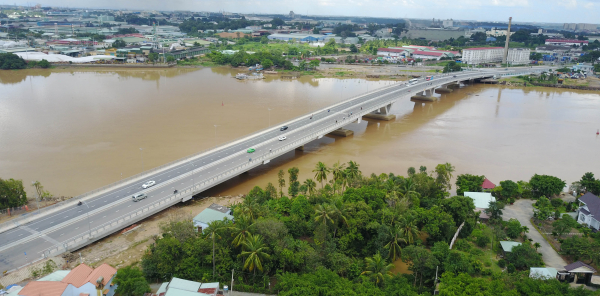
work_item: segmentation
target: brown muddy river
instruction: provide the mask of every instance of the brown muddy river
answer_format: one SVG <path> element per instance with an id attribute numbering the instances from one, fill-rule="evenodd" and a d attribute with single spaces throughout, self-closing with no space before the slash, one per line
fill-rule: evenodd
<path id="1" fill-rule="evenodd" d="M 0 71 L 0 178 L 22 179 L 26 185 L 37 179 L 55 196 L 73 196 L 228 141 L 338 102 L 342 99 L 381 87 L 391 82 L 333 78 L 285 80 L 274 77 L 259 81 L 238 81 L 232 78 L 238 71 L 220 68 L 205 69 L 133 70 L 42 70 Z M 441 97 L 440 101 L 420 106 L 404 98 L 391 108 L 397 119 L 389 122 L 368 120 L 348 125 L 356 134 L 349 138 L 325 137 L 307 145 L 304 152 L 294 151 L 246 174 L 210 190 L 202 195 L 218 195 L 245 193 L 253 186 L 276 182 L 278 170 L 298 166 L 301 180 L 311 177 L 314 164 L 320 160 L 331 166 L 335 162 L 357 161 L 363 173 L 405 173 L 408 167 L 426 165 L 430 171 L 437 163 L 451 162 L 456 168 L 456 173 L 484 174 L 492 181 L 529 179 L 534 173 L 555 175 L 571 183 L 590 170 L 600 177 L 600 137 L 595 134 L 600 127 L 600 94 L 588 91 L 568 91 L 550 88 L 516 88 L 481 84 L 467 86 Z"/>

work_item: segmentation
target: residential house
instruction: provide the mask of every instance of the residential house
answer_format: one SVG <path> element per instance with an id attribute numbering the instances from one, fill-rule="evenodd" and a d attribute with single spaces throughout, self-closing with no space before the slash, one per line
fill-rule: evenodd
<path id="1" fill-rule="evenodd" d="M 506 254 L 512 252 L 512 249 L 516 246 L 520 246 L 521 244 L 520 242 L 506 241 L 500 241 L 501 246 L 503 251 L 503 255 L 506 256 Z"/>
<path id="2" fill-rule="evenodd" d="M 220 284 L 218 282 L 208 283 L 201 283 L 182 279 L 174 277 L 170 282 L 166 282 L 162 284 L 154 295 L 159 296 L 216 296 L 219 291 Z"/>
<path id="3" fill-rule="evenodd" d="M 37 281 L 29 282 L 22 290 L 18 292 L 18 296 L 69 296 L 92 295 L 98 295 L 98 290 L 102 290 L 102 295 L 113 296 L 117 286 L 112 283 L 117 271 L 116 269 L 107 264 L 103 264 L 94 269 L 85 264 L 81 264 L 66 274 L 56 272 Z"/>
<path id="4" fill-rule="evenodd" d="M 580 261 L 578 261 L 564 267 L 564 271 L 561 272 L 560 280 L 566 280 L 569 282 L 574 282 L 578 284 L 584 284 L 589 285 L 591 282 L 593 274 L 597 271 L 592 267 Z"/>
<path id="5" fill-rule="evenodd" d="M 495 188 L 496 186 L 496 185 L 492 183 L 489 179 L 485 178 L 482 184 L 482 189 L 485 191 L 489 191 Z"/>
<path id="6" fill-rule="evenodd" d="M 214 204 L 211 205 L 196 216 L 193 219 L 194 226 L 197 230 L 199 232 L 203 231 L 211 222 L 226 219 L 234 221 L 234 217 L 232 215 L 232 211 L 227 207 L 212 203 Z"/>
<path id="7" fill-rule="evenodd" d="M 596 230 L 596 231 L 600 229 L 600 224 L 598 220 L 600 217 L 600 198 L 596 196 L 590 192 L 588 192 L 579 198 L 580 206 L 577 212 L 577 221 L 581 224 L 585 224 L 589 227 Z"/>
<path id="8" fill-rule="evenodd" d="M 480 212 L 481 212 L 479 218 L 485 220 L 489 219 L 489 215 L 486 214 L 485 211 L 489 206 L 490 201 L 491 202 L 495 202 L 497 200 L 488 192 L 464 192 L 463 195 L 472 199 L 475 206 L 475 210 L 473 211 Z"/>
<path id="9" fill-rule="evenodd" d="M 552 279 L 556 279 L 558 273 L 557 269 L 553 268 L 535 267 L 531 267 L 530 269 L 530 273 L 529 277 L 531 278 L 545 280 Z"/>

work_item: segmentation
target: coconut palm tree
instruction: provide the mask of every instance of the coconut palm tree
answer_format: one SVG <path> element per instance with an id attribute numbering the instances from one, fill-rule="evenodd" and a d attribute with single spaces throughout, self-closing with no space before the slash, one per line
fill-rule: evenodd
<path id="1" fill-rule="evenodd" d="M 220 220 L 215 220 L 217 221 L 210 222 L 207 228 L 203 230 L 205 234 L 212 239 L 213 247 L 212 257 L 213 261 L 213 279 L 215 275 L 215 239 L 217 238 L 221 238 L 219 234 L 221 232 L 227 228 L 229 227 L 228 223 L 224 221 Z"/>
<path id="2" fill-rule="evenodd" d="M 316 186 L 316 182 L 313 181 L 315 180 L 309 179 L 308 179 L 304 181 L 304 185 L 305 185 L 309 194 L 310 195 L 311 195 L 315 192 Z"/>
<path id="3" fill-rule="evenodd" d="M 316 173 L 314 178 L 321 183 L 323 189 L 323 182 L 324 180 L 327 181 L 327 176 L 329 172 L 330 174 L 330 169 L 322 162 L 318 162 L 316 165 L 315 169 L 312 171 Z"/>
<path id="4" fill-rule="evenodd" d="M 323 224 L 326 230 L 327 228 L 327 223 L 333 224 L 334 223 L 334 219 L 336 216 L 336 210 L 331 207 L 331 206 L 327 204 L 321 205 L 323 204 L 320 204 L 316 206 L 315 211 L 315 222 Z"/>
<path id="5" fill-rule="evenodd" d="M 349 226 L 348 223 L 347 218 L 350 214 L 349 210 L 345 205 L 342 199 L 341 198 L 337 198 L 331 203 L 330 207 L 333 213 L 332 217 L 336 226 L 335 230 L 334 231 L 334 238 L 336 235 L 337 229 L 337 225 L 341 222 L 347 226 Z"/>
<path id="6" fill-rule="evenodd" d="M 243 242 L 245 241 L 248 236 L 252 235 L 251 230 L 255 223 L 251 223 L 251 220 L 245 216 L 241 216 L 238 220 L 237 218 L 235 225 L 232 227 L 233 231 L 232 235 L 234 238 L 233 242 L 232 242 L 235 247 L 243 246 Z"/>
<path id="7" fill-rule="evenodd" d="M 399 228 L 401 229 L 402 237 L 404 237 L 409 244 L 413 244 L 416 237 L 417 239 L 421 233 L 418 229 L 415 220 L 409 217 L 403 217 L 399 222 Z"/>
<path id="8" fill-rule="evenodd" d="M 375 279 L 377 285 L 381 284 L 387 279 L 391 278 L 392 276 L 391 270 L 394 268 L 394 264 L 389 264 L 381 257 L 380 253 L 376 253 L 372 258 L 365 258 L 366 264 L 366 270 L 360 274 L 362 275 L 366 275 L 371 277 Z"/>
<path id="9" fill-rule="evenodd" d="M 260 270 L 262 273 L 263 269 L 262 262 L 266 259 L 270 259 L 270 255 L 265 252 L 269 252 L 269 248 L 264 244 L 262 236 L 257 234 L 248 236 L 246 240 L 243 244 L 246 251 L 243 251 L 240 255 L 245 257 L 247 256 L 243 268 L 256 273 L 256 269 Z"/>
<path id="10" fill-rule="evenodd" d="M 408 198 L 415 197 L 419 197 L 420 195 L 419 193 L 415 191 L 415 184 L 413 178 L 407 178 L 409 179 L 405 179 L 401 187 L 400 188 L 400 193 L 402 197 Z"/>
<path id="11" fill-rule="evenodd" d="M 403 236 L 403 231 L 399 224 L 395 227 L 392 227 L 389 234 L 391 238 L 390 238 L 389 242 L 385 246 L 385 248 L 389 250 L 389 256 L 391 260 L 391 261 L 395 261 L 396 259 L 400 258 L 402 249 L 401 249 L 400 245 L 401 241 L 403 243 L 407 243 L 406 239 Z"/>
<path id="12" fill-rule="evenodd" d="M 345 168 L 345 164 L 342 164 L 340 165 L 339 161 L 335 163 L 331 169 L 332 177 L 334 183 L 338 181 L 339 180 L 343 179 L 344 172 Z"/>
<path id="13" fill-rule="evenodd" d="M 359 171 L 359 166 L 356 162 L 352 161 L 350 161 L 348 162 L 348 166 L 346 169 L 346 175 L 347 177 L 350 181 L 358 179 L 361 174 L 360 169 Z"/>

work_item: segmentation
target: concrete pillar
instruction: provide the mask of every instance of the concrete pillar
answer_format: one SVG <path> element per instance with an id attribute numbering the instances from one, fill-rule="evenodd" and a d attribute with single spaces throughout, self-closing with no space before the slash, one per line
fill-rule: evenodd
<path id="1" fill-rule="evenodd" d="M 434 89 L 436 90 L 434 91 L 439 94 L 449 93 L 453 91 L 453 89 L 448 88 L 444 86 L 443 86 L 439 88 Z"/>
<path id="2" fill-rule="evenodd" d="M 363 117 L 368 118 L 387 121 L 395 119 L 397 117 L 393 114 L 390 114 L 390 111 L 392 104 L 387 104 L 389 105 L 384 106 L 373 112 L 363 115 Z"/>
<path id="3" fill-rule="evenodd" d="M 425 92 L 425 96 L 430 97 L 433 95 L 433 89 L 426 89 Z"/>
<path id="4" fill-rule="evenodd" d="M 304 145 L 300 146 L 295 149 L 299 151 L 304 151 Z"/>
<path id="5" fill-rule="evenodd" d="M 330 135 L 343 137 L 347 137 L 352 135 L 355 133 L 351 130 L 346 129 L 342 128 L 340 128 L 338 129 L 333 131 L 328 134 Z"/>

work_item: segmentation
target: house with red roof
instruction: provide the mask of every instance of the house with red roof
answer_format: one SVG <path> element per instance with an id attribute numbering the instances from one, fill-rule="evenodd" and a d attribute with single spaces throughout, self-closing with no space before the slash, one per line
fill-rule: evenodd
<path id="1" fill-rule="evenodd" d="M 116 269 L 107 264 L 103 264 L 94 269 L 84 264 L 80 264 L 68 273 L 60 281 L 52 280 L 43 280 L 30 282 L 17 294 L 21 296 L 68 296 L 97 295 L 99 289 L 102 291 L 102 295 L 113 296 L 116 289 L 112 282 L 117 272 Z"/>
<path id="2" fill-rule="evenodd" d="M 497 186 L 496 185 L 492 183 L 489 179 L 485 178 L 482 184 L 482 188 L 484 191 L 493 189 Z"/>

